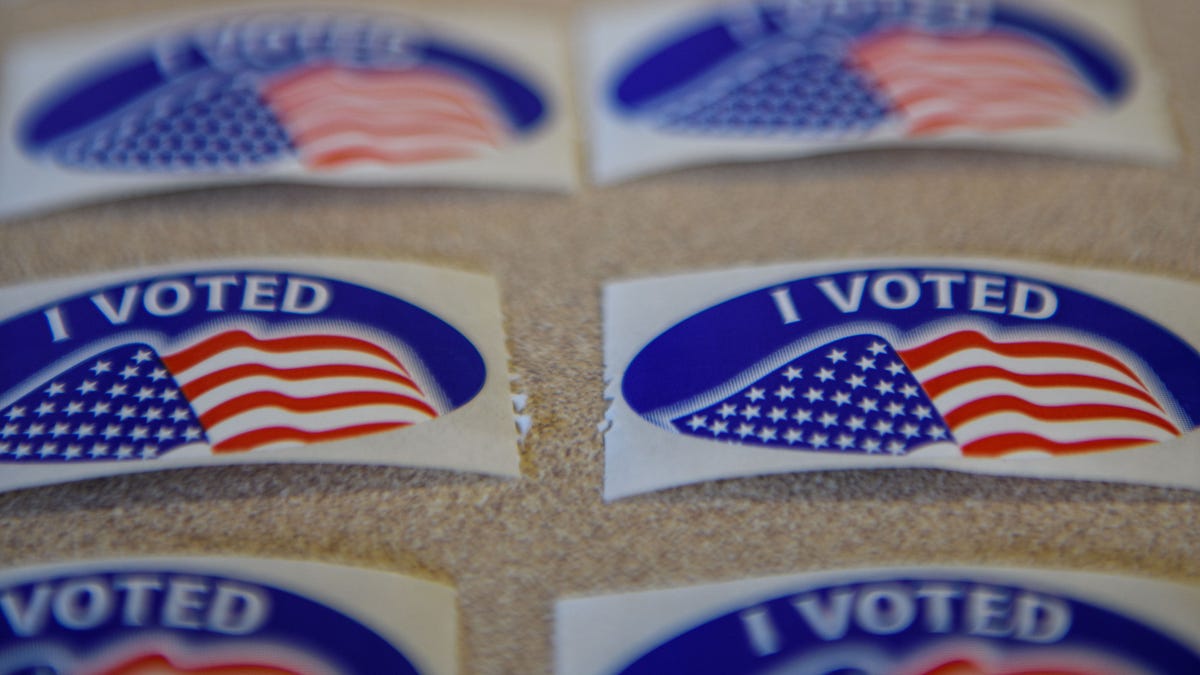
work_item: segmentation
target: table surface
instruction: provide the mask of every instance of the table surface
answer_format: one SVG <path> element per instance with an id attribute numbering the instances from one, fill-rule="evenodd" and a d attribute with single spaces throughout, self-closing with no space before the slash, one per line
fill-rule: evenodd
<path id="1" fill-rule="evenodd" d="M 1110 571 L 1200 584 L 1200 493 L 1152 487 L 974 476 L 927 470 L 822 472 L 713 482 L 602 503 L 603 446 L 596 424 L 603 418 L 600 289 L 605 280 L 748 264 L 878 255 L 990 256 L 1117 269 L 1200 280 L 1200 165 L 1193 145 L 1200 136 L 1200 5 L 1193 0 L 1143 0 L 1142 11 L 1153 50 L 1166 80 L 1185 155 L 1172 166 L 1146 166 L 1025 154 L 940 150 L 870 151 L 790 161 L 690 169 L 565 195 L 457 189 L 391 188 L 349 189 L 274 185 L 185 192 L 89 206 L 0 224 L 0 284 L 188 259 L 257 255 L 332 255 L 415 261 L 490 273 L 501 283 L 516 391 L 527 393 L 534 426 L 522 446 L 523 479 L 509 480 L 436 471 L 344 466 L 252 466 L 168 471 L 26 490 L 0 495 L 0 565 L 135 555 L 245 555 L 305 559 L 389 570 L 451 582 L 459 589 L 465 673 L 550 673 L 555 598 L 825 569 L 891 564 L 990 565 Z M 143 0 L 19 1 L 0 4 L 0 38 L 66 24 L 187 3 Z M 544 0 L 513 5 L 568 18 L 573 2 Z"/>

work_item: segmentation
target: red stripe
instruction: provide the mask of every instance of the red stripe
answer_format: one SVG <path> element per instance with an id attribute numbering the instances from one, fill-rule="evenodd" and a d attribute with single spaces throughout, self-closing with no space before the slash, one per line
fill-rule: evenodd
<path id="1" fill-rule="evenodd" d="M 499 144 L 496 135 L 477 118 L 463 115 L 445 115 L 441 119 L 432 121 L 427 119 L 405 123 L 398 123 L 392 119 L 374 120 L 340 118 L 312 125 L 293 134 L 293 139 L 297 144 L 306 145 L 343 133 L 358 133 L 383 138 L 405 136 L 433 136 L 445 133 L 453 133 L 462 138 L 478 141 L 494 145 Z"/>
<path id="2" fill-rule="evenodd" d="M 898 352 L 911 370 L 916 370 L 955 353 L 975 348 L 982 349 L 1004 356 L 1024 358 L 1066 358 L 1087 361 L 1107 366 L 1128 376 L 1144 388 L 1144 384 L 1132 370 L 1118 360 L 1100 351 L 1087 347 L 1047 341 L 1028 341 L 1005 343 L 995 343 L 978 331 L 964 331 L 944 336 L 926 344 Z"/>
<path id="3" fill-rule="evenodd" d="M 224 384 L 241 379 L 257 376 L 267 376 L 288 381 L 298 381 L 338 377 L 370 378 L 399 384 L 420 392 L 419 387 L 410 379 L 394 372 L 366 366 L 348 365 L 327 365 L 282 369 L 260 364 L 246 364 L 216 371 L 196 379 L 180 387 L 188 399 L 193 399 Z"/>
<path id="4" fill-rule="evenodd" d="M 1101 390 L 1121 394 L 1140 399 L 1162 410 L 1161 405 L 1145 392 L 1122 383 L 1087 375 L 1057 373 L 1053 374 L 1019 374 L 996 366 L 977 366 L 950 372 L 930 379 L 921 384 L 931 398 L 935 398 L 942 394 L 955 388 L 983 380 L 994 379 L 1007 381 L 1033 388 L 1046 388 L 1069 387 Z"/>
<path id="5" fill-rule="evenodd" d="M 247 347 L 271 353 L 288 353 L 327 349 L 356 351 L 370 354 L 384 359 L 396 366 L 407 376 L 409 372 L 396 357 L 386 350 L 372 343 L 356 338 L 332 335 L 318 335 L 265 339 L 258 339 L 246 331 L 236 330 L 215 335 L 177 353 L 163 357 L 163 361 L 173 373 L 177 374 L 222 352 L 241 347 Z"/>
<path id="6" fill-rule="evenodd" d="M 1167 420 L 1146 412 L 1126 407 L 1101 404 L 1085 404 L 1054 406 L 1043 406 L 1010 395 L 998 395 L 972 401 L 944 414 L 944 419 L 954 430 L 968 422 L 993 414 L 1008 412 L 1016 412 L 1038 420 L 1054 422 L 1075 422 L 1106 419 L 1142 422 L 1157 427 L 1174 435 L 1179 435 L 1179 430 Z"/>
<path id="7" fill-rule="evenodd" d="M 206 428 L 210 428 L 232 417 L 250 410 L 266 407 L 275 407 L 294 412 L 322 412 L 366 405 L 390 405 L 403 407 L 422 412 L 432 417 L 436 417 L 437 413 L 425 402 L 415 398 L 402 395 L 383 392 L 348 392 L 303 398 L 298 398 L 275 392 L 264 391 L 251 393 L 233 398 L 218 405 L 200 415 L 200 420 Z"/>
<path id="8" fill-rule="evenodd" d="M 330 151 L 312 155 L 306 158 L 309 165 L 315 168 L 325 169 L 366 160 L 397 164 L 414 163 L 448 159 L 454 159 L 478 155 L 475 151 L 459 147 L 431 148 L 401 152 L 393 152 L 366 145 L 341 146 Z"/>
<path id="9" fill-rule="evenodd" d="M 360 95 L 372 99 L 392 99 L 399 102 L 420 98 L 440 100 L 466 108 L 475 107 L 478 99 L 467 82 L 448 73 L 425 70 L 415 70 L 395 72 L 365 71 L 354 72 L 327 66 L 307 70 L 270 83 L 263 90 L 265 96 L 285 110 L 295 109 L 313 101 L 323 101 Z"/>
<path id="10" fill-rule="evenodd" d="M 396 422 L 392 423 L 371 423 L 318 432 L 312 432 L 290 427 L 268 427 L 246 432 L 217 443 L 213 447 L 215 452 L 238 452 L 251 450 L 269 444 L 288 441 L 304 443 L 312 443 L 342 439 L 371 434 L 411 426 L 409 422 Z"/>
<path id="11" fill-rule="evenodd" d="M 1026 433 L 1010 433 L 986 437 L 961 445 L 964 455 L 968 457 L 998 457 L 1018 451 L 1039 450 L 1055 455 L 1067 455 L 1129 448 L 1158 442 L 1154 439 L 1140 438 L 1108 438 L 1069 442 L 1057 442 L 1038 435 Z"/>

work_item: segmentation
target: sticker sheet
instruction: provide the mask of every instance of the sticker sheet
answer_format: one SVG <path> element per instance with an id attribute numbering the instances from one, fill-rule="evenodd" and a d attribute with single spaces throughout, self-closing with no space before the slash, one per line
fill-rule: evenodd
<path id="1" fill-rule="evenodd" d="M 1200 287 L 1196 283 L 1115 272 L 991 260 L 889 259 L 821 262 L 722 271 L 615 283 L 606 286 L 604 301 L 607 395 L 612 401 L 606 438 L 606 499 L 704 480 L 804 470 L 929 467 L 1002 475 L 1137 482 L 1200 489 Z"/>
<path id="2" fill-rule="evenodd" d="M 570 190 L 576 183 L 571 114 L 566 108 L 565 48 L 554 24 L 526 15 L 411 11 L 255 4 L 182 15 L 129 17 L 122 21 L 26 38 L 7 49 L 0 112 L 0 217 L 129 194 L 220 184 L 282 181 L 364 185 L 403 183 Z"/>
<path id="3" fill-rule="evenodd" d="M 453 589 L 440 584 L 377 571 L 306 562 L 241 558 L 152 558 L 51 565 L 0 572 L 0 594 L 5 612 L 0 613 L 0 672 L 10 675 L 322 675 L 453 675 L 458 672 L 456 595 Z"/>
<path id="4" fill-rule="evenodd" d="M 517 477 L 519 465 L 497 286 L 490 277 L 417 265 L 346 259 L 250 259 L 193 263 L 61 280 L 0 289 L 0 489 L 167 468 L 248 462 L 352 463 L 444 468 Z"/>
<path id="5" fill-rule="evenodd" d="M 894 568 L 802 574 L 686 588 L 560 601 L 557 607 L 557 675 L 1021 675 L 1189 675 L 1200 671 L 1200 635 L 1194 618 L 1200 614 L 1200 588 L 1171 583 L 1091 573 L 977 568 Z"/>
<path id="6" fill-rule="evenodd" d="M 1144 161 L 1172 161 L 1178 154 L 1162 84 L 1151 63 L 1133 3 L 1126 0 L 738 0 L 734 2 L 629 3 L 594 9 L 582 21 L 582 89 L 590 124 L 592 174 L 598 183 L 610 183 L 661 170 L 704 163 L 791 157 L 873 147 L 946 145 L 1060 152 Z"/>

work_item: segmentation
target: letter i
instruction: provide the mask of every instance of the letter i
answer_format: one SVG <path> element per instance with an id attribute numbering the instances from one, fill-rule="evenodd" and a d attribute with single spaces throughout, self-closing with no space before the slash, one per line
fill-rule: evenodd
<path id="1" fill-rule="evenodd" d="M 801 317 L 790 295 L 790 290 L 786 287 L 781 287 L 773 290 L 770 293 L 780 317 L 785 325 L 801 321 Z"/>
<path id="2" fill-rule="evenodd" d="M 61 307 L 57 306 L 44 311 L 44 315 L 48 323 L 54 343 L 67 340 L 71 337 L 67 329 L 64 318 L 61 312 Z"/>

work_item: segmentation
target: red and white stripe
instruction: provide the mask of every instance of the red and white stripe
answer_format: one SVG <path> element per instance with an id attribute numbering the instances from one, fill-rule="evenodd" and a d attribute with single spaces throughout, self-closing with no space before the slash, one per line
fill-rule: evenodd
<path id="1" fill-rule="evenodd" d="M 1132 368 L 1112 355 L 1090 347 L 1050 340 L 996 341 L 976 331 L 960 331 L 898 352 L 938 408 L 967 456 L 996 457 L 1019 452 L 1038 452 L 1056 455 L 1126 448 L 1167 440 L 1181 434 L 1163 405 Z"/>
<path id="2" fill-rule="evenodd" d="M 390 351 L 360 338 L 333 334 L 260 339 L 243 330 L 232 330 L 208 337 L 162 358 L 200 418 L 214 451 L 243 451 L 271 445 L 291 445 L 340 439 L 406 427 L 439 415 L 407 368 Z"/>
<path id="3" fill-rule="evenodd" d="M 927 135 L 959 130 L 992 132 L 1026 128 L 1063 126 L 1095 109 L 1099 99 L 1070 63 L 1048 46 L 1017 34 L 991 33 L 974 36 L 939 36 L 898 29 L 869 38 L 854 47 L 851 57 L 856 67 L 867 74 L 903 113 L 910 135 Z"/>
<path id="4" fill-rule="evenodd" d="M 265 84 L 261 94 L 288 131 L 305 164 L 313 168 L 330 169 L 354 163 L 406 164 L 475 156 L 489 152 L 500 146 L 507 134 L 501 116 L 490 99 L 471 82 L 454 74 L 426 67 L 403 70 L 355 70 L 327 65 L 304 68 Z"/>

